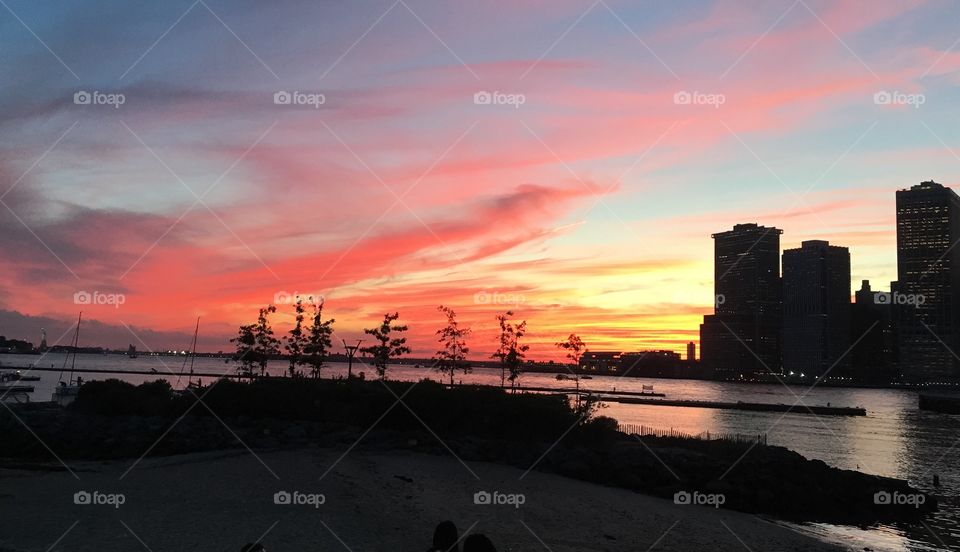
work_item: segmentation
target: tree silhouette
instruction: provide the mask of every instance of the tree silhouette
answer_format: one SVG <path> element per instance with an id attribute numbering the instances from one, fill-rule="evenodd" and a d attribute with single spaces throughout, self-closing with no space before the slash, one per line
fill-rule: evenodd
<path id="1" fill-rule="evenodd" d="M 256 363 L 254 350 L 256 342 L 254 332 L 255 324 L 249 324 L 239 326 L 238 336 L 229 340 L 237 345 L 234 360 L 238 362 L 237 370 L 238 374 L 249 375 L 253 375 L 253 368 Z"/>
<path id="2" fill-rule="evenodd" d="M 247 375 L 254 375 L 254 367 L 259 367 L 260 376 L 264 375 L 269 358 L 278 355 L 280 351 L 280 341 L 274 337 L 274 333 L 269 321 L 269 315 L 275 313 L 277 308 L 273 304 L 260 309 L 258 318 L 255 324 L 240 326 L 237 337 L 230 340 L 237 344 L 236 358 L 240 363 L 238 371 Z"/>
<path id="3" fill-rule="evenodd" d="M 298 296 L 294 305 L 295 315 L 295 326 L 290 330 L 285 338 L 286 343 L 284 347 L 289 357 L 289 373 L 290 377 L 298 376 L 297 367 L 305 363 L 303 357 L 304 349 L 307 344 L 307 338 L 303 330 L 304 314 L 304 308 L 302 299 Z"/>
<path id="4" fill-rule="evenodd" d="M 471 371 L 470 366 L 465 362 L 466 354 L 470 351 L 465 342 L 465 337 L 471 333 L 471 328 L 461 328 L 456 319 L 456 314 L 451 308 L 441 305 L 437 309 L 447 317 L 447 325 L 436 332 L 438 342 L 442 344 L 442 348 L 437 353 L 433 360 L 436 361 L 435 369 L 444 374 L 449 374 L 451 387 L 453 385 L 455 373 L 459 367 L 465 375 Z"/>
<path id="5" fill-rule="evenodd" d="M 580 377 L 579 373 L 580 369 L 580 361 L 585 350 L 585 344 L 578 335 L 571 333 L 568 337 L 566 341 L 556 343 L 557 347 L 567 352 L 566 357 L 574 363 L 574 377 L 576 385 L 576 400 L 578 412 L 580 408 L 580 390 L 579 385 Z"/>
<path id="6" fill-rule="evenodd" d="M 497 315 L 500 330 L 499 339 L 499 347 L 492 357 L 499 360 L 501 365 L 501 387 L 505 387 L 505 381 L 509 380 L 514 391 L 518 379 L 521 373 L 524 357 L 530 346 L 520 343 L 520 339 L 526 334 L 526 320 L 518 324 L 514 324 L 509 320 L 514 314 L 511 310 L 504 313 Z"/>
<path id="7" fill-rule="evenodd" d="M 312 323 L 309 329 L 304 348 L 304 363 L 311 367 L 311 376 L 315 379 L 320 378 L 320 371 L 324 364 L 332 344 L 333 323 L 336 319 L 323 320 L 323 314 L 324 300 L 322 299 L 317 303 L 313 303 Z"/>
<path id="8" fill-rule="evenodd" d="M 392 324 L 399 318 L 399 313 L 386 313 L 380 326 L 370 329 L 365 329 L 364 333 L 373 337 L 376 343 L 375 345 L 361 349 L 363 353 L 370 354 L 373 358 L 373 364 L 381 380 L 385 379 L 389 359 L 411 352 L 410 348 L 406 346 L 406 337 L 390 337 L 394 333 L 403 333 L 409 328 L 405 325 L 396 325 Z"/>

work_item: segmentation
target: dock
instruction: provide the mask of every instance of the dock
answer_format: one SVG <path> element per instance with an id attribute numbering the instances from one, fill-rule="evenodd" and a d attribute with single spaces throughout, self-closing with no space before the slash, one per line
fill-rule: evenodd
<path id="1" fill-rule="evenodd" d="M 639 397 L 617 396 L 602 394 L 598 397 L 601 401 L 645 405 L 702 408 L 765 412 L 781 412 L 799 414 L 835 416 L 866 416 L 865 408 L 855 407 L 811 406 L 800 404 L 786 404 L 712 401 L 684 400 L 658 399 Z"/>
<path id="2" fill-rule="evenodd" d="M 960 414 L 960 396 L 929 394 L 919 394 L 919 409 L 929 411 L 951 414 Z"/>
<path id="3" fill-rule="evenodd" d="M 3 395 L 21 393 L 31 393 L 35 390 L 34 386 L 30 385 L 20 384 L 8 384 L 4 383 L 0 385 L 0 391 Z"/>
<path id="4" fill-rule="evenodd" d="M 581 388 L 579 392 L 581 395 L 629 397 L 665 397 L 665 394 L 648 391 L 642 392 L 632 391 L 606 391 Z M 519 391 L 540 392 L 563 394 L 575 394 L 578 392 L 576 388 L 556 388 L 528 386 L 519 386 L 515 388 Z"/>

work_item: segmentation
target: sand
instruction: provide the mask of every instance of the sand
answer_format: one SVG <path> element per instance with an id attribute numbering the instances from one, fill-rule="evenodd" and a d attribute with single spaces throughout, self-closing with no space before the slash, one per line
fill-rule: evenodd
<path id="1" fill-rule="evenodd" d="M 435 523 L 451 518 L 461 530 L 486 533 L 501 551 L 686 551 L 690 550 L 749 551 L 835 551 L 840 549 L 751 515 L 698 506 L 675 505 L 670 501 L 533 471 L 480 462 L 461 463 L 453 457 L 410 452 L 375 452 L 344 447 L 337 449 L 311 448 L 293 451 L 258 452 L 236 451 L 147 459 L 125 474 L 134 461 L 69 463 L 75 473 L 0 469 L 0 551 L 38 551 L 238 551 L 244 543 L 262 538 L 268 551 L 423 551 L 428 547 Z M 474 504 L 474 494 L 479 491 L 496 492 L 501 504 Z M 275 504 L 275 493 L 286 491 L 304 504 Z M 102 504 L 75 504 L 74 493 L 85 491 Z"/>

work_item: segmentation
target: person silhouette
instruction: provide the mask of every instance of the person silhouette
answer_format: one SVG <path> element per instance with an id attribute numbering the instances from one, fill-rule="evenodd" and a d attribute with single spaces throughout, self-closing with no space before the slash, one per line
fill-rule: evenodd
<path id="1" fill-rule="evenodd" d="M 482 534 L 475 534 L 467 537 L 464 544 L 463 552 L 496 552 L 496 549 L 490 539 Z"/>
<path id="2" fill-rule="evenodd" d="M 458 542 L 459 542 L 458 532 L 455 525 L 452 521 L 447 520 L 442 522 L 436 526 L 433 537 L 433 544 L 427 552 L 459 552 Z"/>

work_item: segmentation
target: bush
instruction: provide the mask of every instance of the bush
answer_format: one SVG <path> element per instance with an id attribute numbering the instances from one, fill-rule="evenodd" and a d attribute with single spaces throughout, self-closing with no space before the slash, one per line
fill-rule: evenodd
<path id="1" fill-rule="evenodd" d="M 617 420 L 606 416 L 600 416 L 589 420 L 579 427 L 573 437 L 582 442 L 592 444 L 611 441 L 620 438 L 619 425 Z"/>
<path id="2" fill-rule="evenodd" d="M 576 423 L 577 418 L 564 395 L 514 394 L 498 388 L 479 386 L 463 386 L 449 389 L 438 383 L 426 380 L 418 383 L 347 380 L 319 380 L 276 378 L 262 378 L 246 384 L 225 379 L 197 392 L 173 392 L 168 383 L 160 380 L 135 386 L 118 380 L 89 382 L 82 387 L 74 407 L 85 412 L 105 415 L 178 416 L 188 411 L 197 416 L 209 416 L 210 412 L 202 405 L 193 407 L 198 398 L 220 418 L 276 419 L 319 422 L 365 428 L 377 423 L 380 428 L 404 431 L 424 429 L 424 425 L 441 436 L 468 436 L 547 441 L 554 441 Z"/>
<path id="3" fill-rule="evenodd" d="M 169 414 L 172 403 L 173 393 L 170 384 L 164 380 L 144 383 L 138 386 L 116 379 L 109 379 L 102 381 L 93 381 L 83 384 L 72 407 L 83 412 L 110 416 L 129 415 L 140 415 L 153 416 Z"/>

